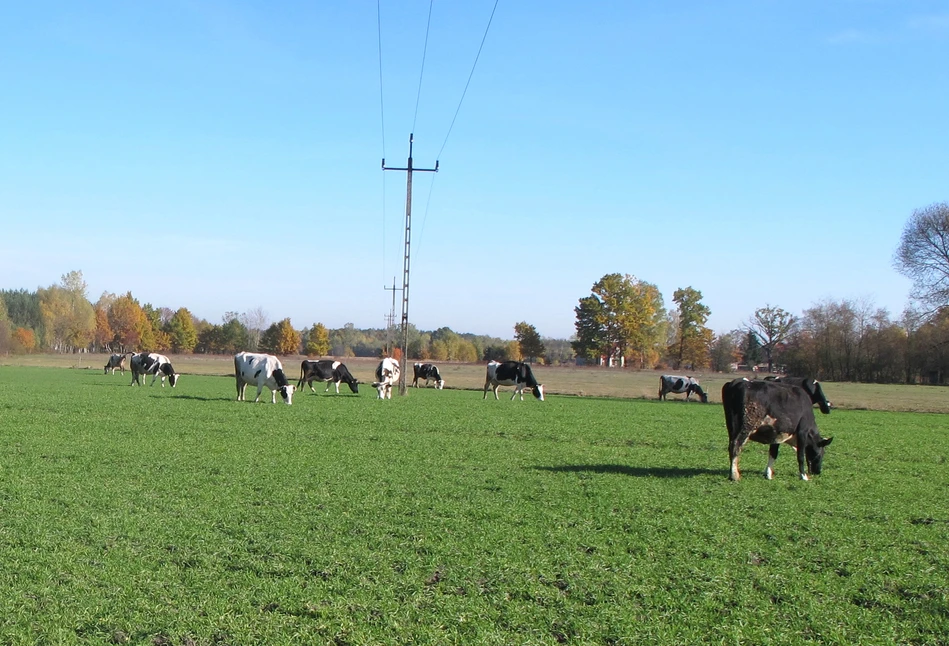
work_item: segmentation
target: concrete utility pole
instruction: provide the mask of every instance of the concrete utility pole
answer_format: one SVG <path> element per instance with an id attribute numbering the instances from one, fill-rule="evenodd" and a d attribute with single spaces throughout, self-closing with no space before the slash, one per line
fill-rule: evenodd
<path id="1" fill-rule="evenodd" d="M 414 134 L 410 134 L 407 168 L 386 167 L 384 157 L 382 163 L 382 170 L 407 171 L 407 188 L 405 226 L 404 259 L 402 296 L 401 343 L 402 355 L 400 359 L 399 395 L 406 395 L 408 320 L 409 288 L 411 236 L 412 177 L 413 171 L 424 172 L 438 172 L 438 161 L 436 160 L 435 168 L 431 169 L 413 168 L 413 160 L 412 155 L 414 138 Z"/>
<path id="2" fill-rule="evenodd" d="M 392 290 L 392 304 L 390 312 L 386 317 L 387 327 L 387 337 L 386 335 L 387 347 L 386 352 L 391 355 L 393 346 L 392 331 L 394 327 L 395 317 L 396 291 L 402 291 L 401 289 L 396 287 L 395 277 L 393 277 L 393 281 L 392 288 L 383 286 L 385 290 Z"/>

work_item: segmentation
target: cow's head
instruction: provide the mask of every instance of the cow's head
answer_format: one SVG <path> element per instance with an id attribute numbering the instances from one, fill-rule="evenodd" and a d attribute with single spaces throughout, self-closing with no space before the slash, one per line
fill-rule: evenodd
<path id="1" fill-rule="evenodd" d="M 436 382 L 436 389 L 440 390 L 444 388 L 445 382 L 446 381 L 442 379 L 438 379 Z"/>
<path id="2" fill-rule="evenodd" d="M 358 380 L 354 378 L 350 378 L 347 383 L 351 390 L 354 394 L 358 394 Z"/>
<path id="3" fill-rule="evenodd" d="M 536 398 L 541 401 L 544 401 L 544 387 L 541 383 L 532 388 L 533 393 Z"/>
<path id="4" fill-rule="evenodd" d="M 809 474 L 818 475 L 821 473 L 825 447 L 831 443 L 833 438 L 821 438 L 816 432 L 812 440 L 806 443 L 805 448 L 805 456 L 807 463 Z"/>
<path id="5" fill-rule="evenodd" d="M 168 380 L 171 387 L 175 387 L 175 386 L 180 375 L 174 372 L 172 365 L 169 363 L 164 363 L 159 365 L 159 370 L 163 376 L 162 379 L 166 376 L 168 377 Z"/>
<path id="6" fill-rule="evenodd" d="M 292 396 L 295 390 L 295 386 L 291 384 L 287 384 L 278 388 L 278 390 L 282 398 L 287 405 L 292 405 Z"/>
<path id="7" fill-rule="evenodd" d="M 692 384 L 690 387 L 690 391 L 698 395 L 702 403 L 708 403 L 708 396 L 701 387 L 700 385 L 696 384 Z"/>

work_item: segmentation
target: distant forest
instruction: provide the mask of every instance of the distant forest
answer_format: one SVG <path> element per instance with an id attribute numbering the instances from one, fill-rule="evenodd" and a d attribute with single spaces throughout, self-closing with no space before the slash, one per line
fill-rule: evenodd
<path id="1" fill-rule="evenodd" d="M 409 326 L 407 353 L 411 360 L 470 362 L 513 359 L 555 365 L 572 363 L 631 368 L 661 369 L 687 374 L 705 371 L 730 372 L 742 369 L 789 373 L 834 381 L 944 384 L 949 373 L 949 307 L 938 308 L 923 317 L 908 312 L 895 321 L 887 311 L 864 301 L 822 301 L 797 316 L 769 304 L 754 310 L 741 328 L 716 335 L 704 325 L 711 311 L 702 301 L 702 293 L 688 286 L 673 293 L 674 309 L 667 311 L 656 287 L 629 275 L 609 274 L 593 285 L 590 295 L 580 296 L 574 309 L 577 333 L 570 340 L 541 337 L 529 321 L 511 322 L 513 340 L 454 331 L 446 327 L 426 332 Z M 332 330 L 318 322 L 296 329 L 288 318 L 273 321 L 261 308 L 245 312 L 226 312 L 218 323 L 195 317 L 185 307 L 173 309 L 140 303 L 132 294 L 103 293 L 96 302 L 89 301 L 81 271 L 72 271 L 48 288 L 0 290 L 0 354 L 97 352 L 110 353 L 152 351 L 171 353 L 230 354 L 244 350 L 319 357 L 400 357 L 399 329 L 359 329 L 350 323 Z"/>

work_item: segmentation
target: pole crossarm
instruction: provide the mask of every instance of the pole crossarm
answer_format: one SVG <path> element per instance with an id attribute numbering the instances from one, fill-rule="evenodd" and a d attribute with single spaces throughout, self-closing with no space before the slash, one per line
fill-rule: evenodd
<path id="1" fill-rule="evenodd" d="M 401 331 L 402 338 L 400 364 L 399 394 L 406 395 L 408 319 L 411 235 L 412 189 L 412 178 L 413 172 L 438 172 L 438 160 L 433 168 L 413 168 L 413 152 L 414 134 L 410 134 L 409 141 L 409 153 L 406 167 L 386 167 L 384 158 L 382 158 L 382 170 L 405 171 L 407 176 L 405 230 L 402 299 L 402 308 Z"/>

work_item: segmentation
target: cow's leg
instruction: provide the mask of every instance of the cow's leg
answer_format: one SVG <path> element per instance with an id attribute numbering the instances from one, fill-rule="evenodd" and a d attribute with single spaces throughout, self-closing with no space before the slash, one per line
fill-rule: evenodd
<path id="1" fill-rule="evenodd" d="M 499 400 L 498 390 L 499 388 L 499 384 L 493 386 L 493 392 L 495 396 L 496 400 Z"/>
<path id="2" fill-rule="evenodd" d="M 802 441 L 798 441 L 795 447 L 798 459 L 800 480 L 809 481 L 807 472 L 806 459 L 804 447 L 804 443 Z"/>
<path id="3" fill-rule="evenodd" d="M 257 395 L 255 399 L 255 403 L 258 403 L 261 395 L 262 394 L 263 386 L 262 384 L 259 384 L 257 390 Z"/>
<path id="4" fill-rule="evenodd" d="M 774 472 L 773 467 L 778 456 L 779 444 L 771 444 L 769 450 L 769 459 L 764 473 L 764 477 L 769 480 L 773 479 Z"/>
<path id="5" fill-rule="evenodd" d="M 340 381 L 335 381 L 335 391 L 338 396 L 339 392 Z"/>
<path id="6" fill-rule="evenodd" d="M 739 462 L 742 449 L 748 439 L 748 435 L 741 434 L 730 439 L 729 447 L 730 465 L 730 473 L 729 477 L 732 481 L 736 481 L 740 480 Z"/>

